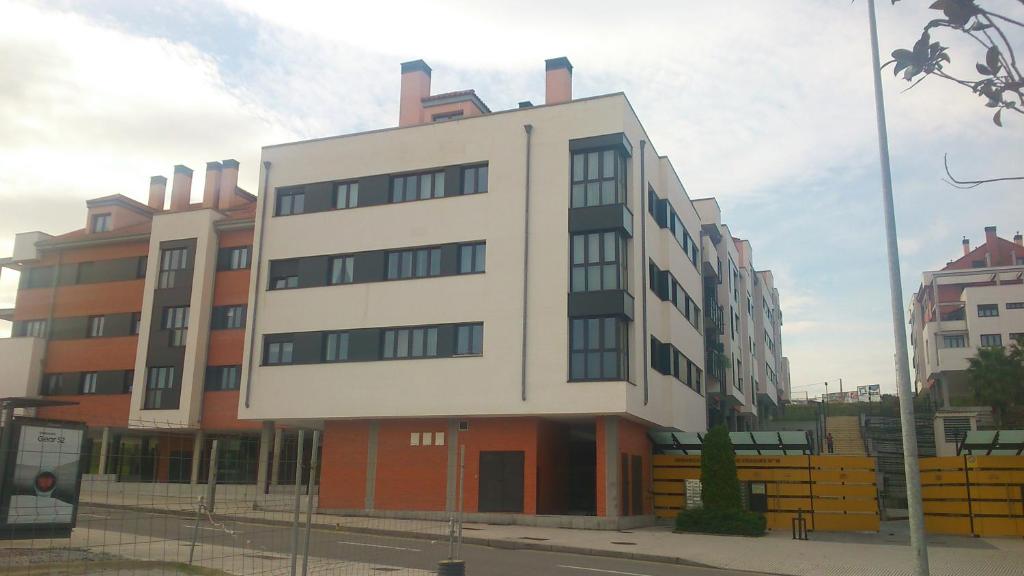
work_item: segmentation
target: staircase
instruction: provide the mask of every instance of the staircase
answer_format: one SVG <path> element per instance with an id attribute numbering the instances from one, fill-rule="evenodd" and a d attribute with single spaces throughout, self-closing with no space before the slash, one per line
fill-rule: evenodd
<path id="1" fill-rule="evenodd" d="M 834 445 L 834 454 L 850 456 L 867 456 L 859 422 L 859 416 L 828 416 L 827 421 L 827 432 L 832 434 Z"/>

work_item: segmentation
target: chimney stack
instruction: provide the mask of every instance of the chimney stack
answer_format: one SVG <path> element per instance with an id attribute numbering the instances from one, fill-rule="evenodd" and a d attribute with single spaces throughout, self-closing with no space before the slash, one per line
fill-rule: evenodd
<path id="1" fill-rule="evenodd" d="M 423 122 L 423 114 L 422 99 L 430 95 L 431 69 L 422 59 L 401 63 L 401 83 L 399 127 L 416 125 Z"/>
<path id="2" fill-rule="evenodd" d="M 555 104 L 572 101 L 572 66 L 569 60 L 565 56 L 546 60 L 546 81 L 545 104 Z"/>
<path id="3" fill-rule="evenodd" d="M 205 208 L 218 208 L 218 199 L 221 181 L 221 175 L 222 167 L 221 162 L 207 162 L 202 205 Z"/>
<path id="4" fill-rule="evenodd" d="M 167 181 L 166 177 L 157 175 L 159 176 L 152 176 L 150 182 L 148 201 L 148 206 L 156 211 L 161 211 L 164 209 Z"/>
<path id="5" fill-rule="evenodd" d="M 193 171 L 189 168 L 183 165 L 176 165 L 174 168 L 174 174 L 172 183 L 171 202 L 170 210 L 183 210 L 188 208 L 190 204 L 190 199 Z"/>
<path id="6" fill-rule="evenodd" d="M 970 241 L 965 235 L 962 240 L 963 254 L 965 256 L 969 254 L 971 250 L 970 245 Z"/>
<path id="7" fill-rule="evenodd" d="M 990 251 L 994 249 L 996 243 L 997 237 L 997 230 L 996 226 L 987 226 L 985 228 L 986 242 Z"/>
<path id="8" fill-rule="evenodd" d="M 221 176 L 219 191 L 219 209 L 224 210 L 231 208 L 234 202 L 239 170 L 239 161 L 232 159 L 228 159 L 221 162 L 222 166 Z"/>
<path id="9" fill-rule="evenodd" d="M 1020 231 L 1018 231 L 1013 238 L 1014 243 L 1020 246 L 1024 246 L 1024 235 L 1023 237 Z"/>

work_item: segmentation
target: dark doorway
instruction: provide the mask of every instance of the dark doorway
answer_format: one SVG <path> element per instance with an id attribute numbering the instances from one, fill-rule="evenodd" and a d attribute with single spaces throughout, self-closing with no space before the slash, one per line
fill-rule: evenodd
<path id="1" fill-rule="evenodd" d="M 631 488 L 631 515 L 644 515 L 643 494 L 644 485 L 643 478 L 643 461 L 641 456 L 633 455 L 631 458 Z"/>
<path id="2" fill-rule="evenodd" d="M 191 450 L 187 452 L 183 451 L 177 450 L 170 453 L 170 458 L 168 462 L 168 482 L 175 483 L 186 483 L 190 482 L 193 457 Z"/>
<path id="3" fill-rule="evenodd" d="M 519 451 L 484 451 L 480 453 L 479 468 L 479 497 L 478 508 L 479 512 L 523 513 L 523 488 L 525 452 Z"/>
<path id="4" fill-rule="evenodd" d="M 573 424 L 569 431 L 568 460 L 568 513 L 574 515 L 596 515 L 596 430 L 593 422 L 584 424 Z"/>

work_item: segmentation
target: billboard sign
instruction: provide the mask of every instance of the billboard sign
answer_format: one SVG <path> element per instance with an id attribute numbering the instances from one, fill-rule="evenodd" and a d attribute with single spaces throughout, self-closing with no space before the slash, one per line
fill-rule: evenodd
<path id="1" fill-rule="evenodd" d="M 61 534 L 68 535 L 76 520 L 81 476 L 81 461 L 85 437 L 85 427 L 79 424 L 50 422 L 16 418 L 4 431 L 4 444 L 7 450 L 4 464 L 2 500 L 0 504 L 0 528 L 7 538 L 16 538 L 23 534 L 39 537 L 44 533 L 49 537 L 57 537 Z"/>
<path id="2" fill-rule="evenodd" d="M 881 400 L 880 384 L 868 385 L 868 393 L 869 401 L 873 402 L 877 401 L 880 402 Z"/>

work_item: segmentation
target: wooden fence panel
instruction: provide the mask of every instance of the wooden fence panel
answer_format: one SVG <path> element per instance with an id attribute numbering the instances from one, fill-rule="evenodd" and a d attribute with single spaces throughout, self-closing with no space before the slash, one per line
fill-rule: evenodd
<path id="1" fill-rule="evenodd" d="M 922 478 L 922 491 L 926 530 L 934 533 L 955 534 L 972 534 L 978 536 L 1024 536 L 1024 456 L 960 456 L 959 457 L 925 458 L 921 460 Z"/>

